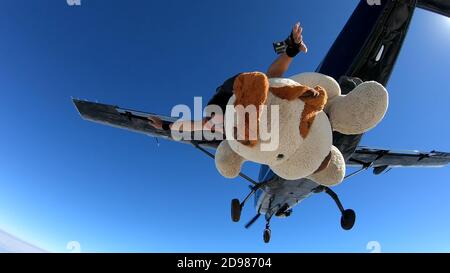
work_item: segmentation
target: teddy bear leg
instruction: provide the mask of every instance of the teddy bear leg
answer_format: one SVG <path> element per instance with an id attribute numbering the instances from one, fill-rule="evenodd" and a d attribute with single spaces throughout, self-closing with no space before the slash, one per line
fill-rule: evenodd
<path id="1" fill-rule="evenodd" d="M 338 96 L 328 101 L 325 111 L 328 114 L 333 130 L 337 131 L 343 134 L 352 135 L 361 134 L 373 128 L 383 119 L 388 107 L 388 94 L 384 86 L 374 81 L 366 82 L 359 85 L 352 91 L 348 94 L 343 96 Z"/>
<path id="2" fill-rule="evenodd" d="M 339 150 L 334 146 L 332 146 L 330 154 L 331 154 L 330 161 L 326 168 L 311 175 L 308 178 L 321 185 L 326 186 L 334 186 L 340 184 L 343 180 L 345 176 L 346 166 L 343 156 Z"/>
<path id="3" fill-rule="evenodd" d="M 337 81 L 333 78 L 320 73 L 312 72 L 305 72 L 307 73 L 302 73 L 295 75 L 289 78 L 303 85 L 309 86 L 309 87 L 313 88 L 317 86 L 320 86 L 326 90 L 328 99 L 331 99 L 337 96 L 341 95 L 341 89 Z"/>
<path id="4" fill-rule="evenodd" d="M 221 142 L 216 151 L 215 158 L 215 164 L 217 169 L 221 175 L 227 178 L 235 178 L 240 174 L 241 167 L 244 162 L 244 158 L 239 155 L 232 150 L 227 140 Z"/>

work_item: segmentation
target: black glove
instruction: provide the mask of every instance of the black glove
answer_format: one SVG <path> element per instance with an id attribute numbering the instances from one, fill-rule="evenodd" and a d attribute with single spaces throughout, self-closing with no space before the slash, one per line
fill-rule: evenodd
<path id="1" fill-rule="evenodd" d="M 277 54 L 280 54 L 285 53 L 290 57 L 292 58 L 296 56 L 300 52 L 301 48 L 301 44 L 299 44 L 295 43 L 295 41 L 293 37 L 293 33 L 291 32 L 290 36 L 285 40 L 281 42 L 273 43 L 274 49 Z"/>
<path id="2" fill-rule="evenodd" d="M 288 44 L 288 45 L 286 49 L 286 54 L 290 57 L 292 58 L 296 56 L 300 52 L 301 44 L 301 43 L 299 44 L 295 43 L 295 41 L 293 37 L 293 33 L 291 31 L 291 33 L 288 39 L 287 38 Z"/>

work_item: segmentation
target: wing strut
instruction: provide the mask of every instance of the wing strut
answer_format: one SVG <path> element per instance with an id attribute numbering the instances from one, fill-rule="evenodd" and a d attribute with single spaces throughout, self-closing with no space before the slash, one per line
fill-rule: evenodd
<path id="1" fill-rule="evenodd" d="M 245 198 L 241 203 L 238 199 L 233 199 L 231 203 L 231 217 L 234 222 L 239 222 L 241 214 L 243 208 L 246 203 L 250 198 L 252 196 L 260 189 L 264 191 L 264 186 L 269 182 L 267 181 L 261 182 L 257 182 L 248 176 L 240 172 L 239 176 L 252 184 L 254 186 L 250 186 L 251 191 Z M 210 152 L 195 142 L 190 142 L 194 147 L 202 152 L 206 155 L 215 160 L 215 155 Z M 254 218 L 250 220 L 250 222 L 246 224 L 245 228 L 249 228 L 261 215 L 259 212 Z M 270 217 L 267 221 L 266 230 L 270 227 L 269 226 Z"/>
<path id="2" fill-rule="evenodd" d="M 382 151 L 372 162 L 368 163 L 359 161 L 358 163 L 362 164 L 362 168 L 344 177 L 344 180 L 354 176 L 362 172 L 363 171 L 367 170 L 372 167 L 374 166 L 375 162 L 383 157 L 389 151 Z"/>

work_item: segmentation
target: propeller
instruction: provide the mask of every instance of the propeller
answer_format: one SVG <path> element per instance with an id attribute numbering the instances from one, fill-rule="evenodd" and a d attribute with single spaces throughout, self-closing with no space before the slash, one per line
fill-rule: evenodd
<path id="1" fill-rule="evenodd" d="M 259 218 L 262 215 L 259 213 L 255 215 L 245 226 L 246 229 L 250 228 Z"/>

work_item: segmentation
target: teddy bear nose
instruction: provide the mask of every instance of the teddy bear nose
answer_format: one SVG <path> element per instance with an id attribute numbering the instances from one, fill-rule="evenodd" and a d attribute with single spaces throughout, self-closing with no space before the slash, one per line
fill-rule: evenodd
<path id="1" fill-rule="evenodd" d="M 277 156 L 277 160 L 280 160 L 284 158 L 284 154 L 278 154 Z"/>

